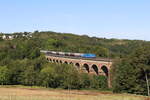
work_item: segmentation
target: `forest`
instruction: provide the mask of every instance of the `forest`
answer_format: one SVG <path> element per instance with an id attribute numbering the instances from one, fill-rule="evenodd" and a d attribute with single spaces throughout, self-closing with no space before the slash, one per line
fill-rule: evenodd
<path id="1" fill-rule="evenodd" d="M 107 77 L 101 76 L 89 75 L 85 73 L 81 73 L 75 69 L 72 65 L 50 63 L 46 61 L 44 54 L 40 54 L 40 50 L 49 50 L 67 52 L 89 53 L 93 53 L 97 55 L 97 57 L 114 59 L 114 62 L 110 74 L 111 74 L 112 88 L 111 90 L 116 93 L 129 93 L 145 95 L 149 95 L 150 73 L 150 42 L 141 40 L 128 40 L 99 38 L 95 37 L 90 37 L 86 35 L 77 35 L 70 33 L 60 33 L 49 31 L 42 32 L 37 31 L 33 32 L 21 32 L 11 34 L 18 36 L 12 40 L 4 40 L 0 37 L 0 85 L 18 85 L 37 86 L 41 86 L 49 88 L 61 88 L 68 89 L 66 88 L 77 89 L 89 89 L 110 90 L 107 86 Z M 26 35 L 31 33 L 32 37 L 25 37 L 21 35 Z"/>

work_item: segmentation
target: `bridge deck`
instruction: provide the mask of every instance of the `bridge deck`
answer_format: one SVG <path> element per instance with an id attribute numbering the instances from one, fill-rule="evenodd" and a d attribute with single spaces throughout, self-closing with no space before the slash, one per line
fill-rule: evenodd
<path id="1" fill-rule="evenodd" d="M 46 56 L 60 57 L 64 58 L 77 59 L 87 60 L 96 61 L 101 61 L 112 62 L 112 59 L 104 58 L 97 58 L 99 57 L 93 58 L 85 58 L 81 57 L 69 56 L 65 56 L 52 54 L 46 54 Z"/>

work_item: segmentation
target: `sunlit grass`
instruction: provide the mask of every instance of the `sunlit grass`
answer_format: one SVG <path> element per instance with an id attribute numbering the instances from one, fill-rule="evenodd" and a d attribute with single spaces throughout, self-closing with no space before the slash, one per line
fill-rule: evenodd
<path id="1" fill-rule="evenodd" d="M 142 96 L 133 95 L 127 94 L 114 94 L 107 92 L 108 93 L 103 93 L 94 91 L 84 90 L 80 91 L 74 90 L 71 91 L 54 89 L 46 89 L 39 87 L 33 87 L 17 86 L 1 86 L 0 89 L 0 100 L 150 100 L 150 98 Z"/>

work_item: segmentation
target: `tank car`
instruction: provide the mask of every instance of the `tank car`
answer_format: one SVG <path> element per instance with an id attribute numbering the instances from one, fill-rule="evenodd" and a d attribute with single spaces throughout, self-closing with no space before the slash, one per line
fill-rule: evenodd
<path id="1" fill-rule="evenodd" d="M 52 54 L 56 54 L 58 52 L 52 51 L 51 52 Z"/>
<path id="2" fill-rule="evenodd" d="M 59 52 L 59 55 L 65 55 L 65 53 L 63 52 Z"/>
<path id="3" fill-rule="evenodd" d="M 80 53 L 74 53 L 74 56 L 76 57 L 80 57 L 84 54 Z"/>

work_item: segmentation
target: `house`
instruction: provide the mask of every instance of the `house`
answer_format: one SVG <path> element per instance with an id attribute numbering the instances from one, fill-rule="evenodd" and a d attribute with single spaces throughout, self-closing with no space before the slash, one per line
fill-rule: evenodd
<path id="1" fill-rule="evenodd" d="M 24 37 L 30 39 L 28 38 L 32 38 L 32 34 L 0 34 L 0 38 L 2 38 L 4 40 L 12 40 L 16 38 Z"/>
<path id="2" fill-rule="evenodd" d="M 5 40 L 7 38 L 6 35 L 3 35 L 2 38 L 3 39 Z"/>
<path id="3" fill-rule="evenodd" d="M 11 35 L 4 35 L 6 34 L 2 35 L 2 39 L 7 40 L 11 40 L 15 38 Z"/>

